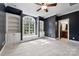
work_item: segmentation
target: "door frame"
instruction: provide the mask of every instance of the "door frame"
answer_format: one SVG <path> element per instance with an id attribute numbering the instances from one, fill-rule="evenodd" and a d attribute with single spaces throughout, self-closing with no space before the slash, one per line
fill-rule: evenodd
<path id="1" fill-rule="evenodd" d="M 67 38 L 69 41 L 69 18 L 64 19 L 60 20 L 58 22 L 58 39 L 60 39 L 60 21 L 64 20 L 68 20 L 68 31 Z"/>

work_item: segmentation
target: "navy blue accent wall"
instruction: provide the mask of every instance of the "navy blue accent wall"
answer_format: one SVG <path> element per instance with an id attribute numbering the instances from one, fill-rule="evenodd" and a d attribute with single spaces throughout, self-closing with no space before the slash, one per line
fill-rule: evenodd
<path id="1" fill-rule="evenodd" d="M 8 5 L 5 9 L 6 12 L 15 14 L 20 15 L 22 14 L 22 11 L 19 9 L 14 8 L 9 6 Z"/>
<path id="2" fill-rule="evenodd" d="M 44 21 L 45 19 L 43 17 L 39 16 L 39 20 Z"/>
<path id="3" fill-rule="evenodd" d="M 69 37 L 72 41 L 73 40 L 79 41 L 79 11 L 75 12 L 68 14 L 58 17 L 57 21 L 58 20 L 69 18 L 69 34 L 70 32 Z"/>
<path id="4" fill-rule="evenodd" d="M 6 19 L 5 9 L 5 5 L 2 3 L 0 3 L 0 50 L 1 50 L 5 43 L 5 34 L 6 22 L 5 23 Z"/>
<path id="5" fill-rule="evenodd" d="M 23 22 L 23 16 L 21 12 L 20 17 L 21 15 L 20 20 L 21 18 L 20 24 L 21 28 L 20 26 L 21 36 L 21 40 L 23 40 L 23 31 L 22 33 L 23 29 L 22 30 L 23 26 L 22 28 Z"/>
<path id="6" fill-rule="evenodd" d="M 44 26 L 45 36 L 55 38 L 56 37 L 55 34 L 55 24 L 56 16 L 50 16 L 52 17 L 48 17 L 48 18 L 44 20 Z"/>

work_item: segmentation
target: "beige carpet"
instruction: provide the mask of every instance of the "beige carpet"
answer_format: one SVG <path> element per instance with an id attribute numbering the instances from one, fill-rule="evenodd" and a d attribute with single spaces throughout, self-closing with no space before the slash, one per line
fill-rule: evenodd
<path id="1" fill-rule="evenodd" d="M 17 44 L 7 45 L 6 46 L 3 52 L 2 53 L 3 56 L 68 56 L 71 55 L 69 56 L 73 55 L 76 56 L 74 55 L 79 55 L 79 42 L 74 41 L 76 42 L 72 41 L 64 40 L 58 40 L 47 38 L 43 38 L 41 39 L 40 39 L 28 42 L 21 43 Z"/>

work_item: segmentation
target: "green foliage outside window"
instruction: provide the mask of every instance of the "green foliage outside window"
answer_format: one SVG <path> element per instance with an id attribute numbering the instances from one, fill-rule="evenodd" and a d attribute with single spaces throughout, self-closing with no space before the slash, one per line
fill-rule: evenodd
<path id="1" fill-rule="evenodd" d="M 32 19 L 26 18 L 24 21 L 24 34 L 33 34 L 34 32 L 34 23 L 35 25 L 34 19 Z"/>

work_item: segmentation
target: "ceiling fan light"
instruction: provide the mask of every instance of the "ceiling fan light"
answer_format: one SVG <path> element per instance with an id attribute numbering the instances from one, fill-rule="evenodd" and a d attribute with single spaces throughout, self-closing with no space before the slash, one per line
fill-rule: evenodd
<path id="1" fill-rule="evenodd" d="M 42 10 L 47 9 L 47 6 L 42 6 L 41 8 Z"/>

